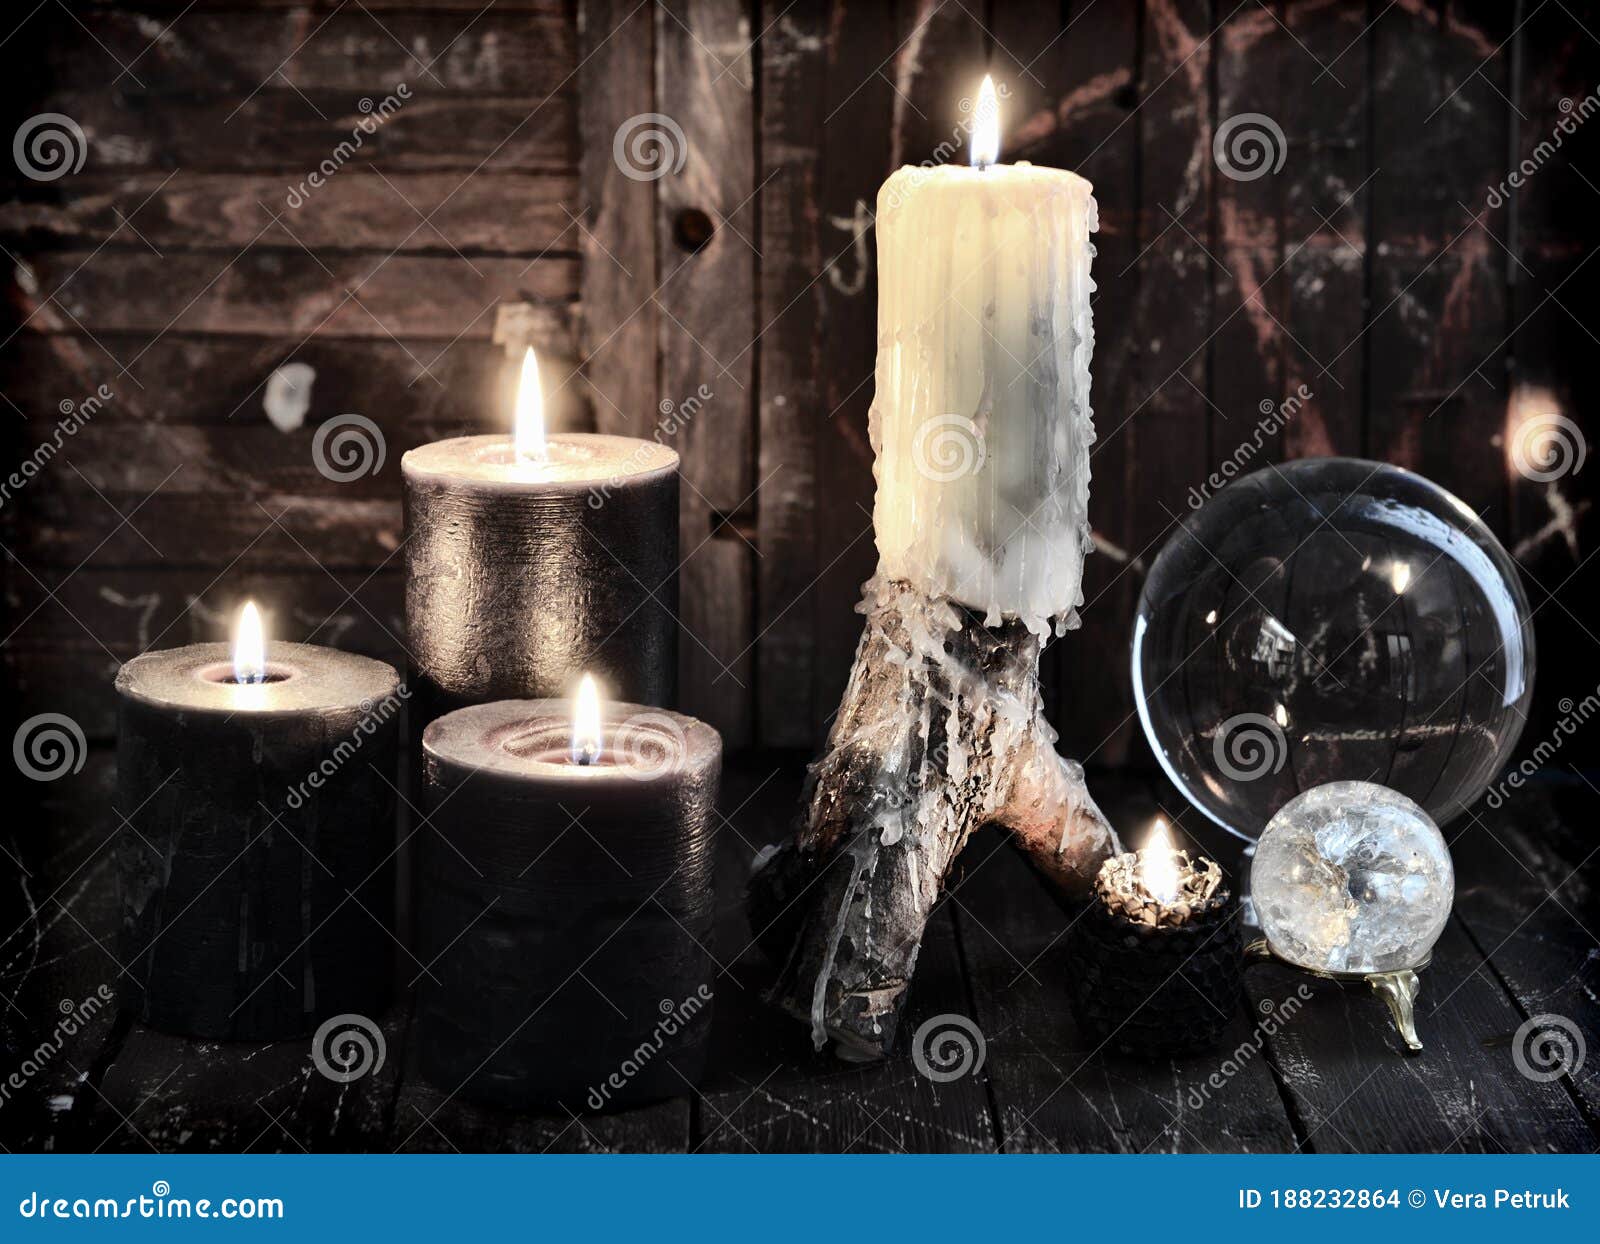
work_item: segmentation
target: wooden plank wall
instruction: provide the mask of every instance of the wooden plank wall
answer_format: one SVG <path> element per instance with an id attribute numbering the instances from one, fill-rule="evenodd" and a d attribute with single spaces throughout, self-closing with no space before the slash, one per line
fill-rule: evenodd
<path id="1" fill-rule="evenodd" d="M 9 616 L 4 654 L 19 713 L 66 710 L 103 738 L 111 670 L 139 648 L 211 636 L 247 591 L 274 604 L 286 631 L 394 657 L 400 652 L 398 457 L 416 441 L 504 422 L 509 359 L 530 339 L 552 360 L 564 423 L 649 435 L 665 425 L 683 458 L 683 704 L 740 744 L 812 748 L 829 721 L 858 635 L 857 588 L 873 569 L 869 443 L 876 296 L 871 207 L 885 173 L 963 143 L 960 106 L 987 67 L 1008 88 L 1006 157 L 1078 169 L 1096 183 L 1099 204 L 1094 521 L 1101 551 L 1088 568 L 1084 625 L 1046 656 L 1051 698 L 1067 749 L 1100 765 L 1144 759 L 1126 678 L 1126 640 L 1143 573 L 1199 482 L 1252 431 L 1260 406 L 1306 384 L 1315 397 L 1266 456 L 1342 453 L 1382 457 L 1436 477 L 1485 514 L 1527 568 L 1553 703 L 1600 683 L 1593 628 L 1564 603 L 1586 574 L 1591 471 L 1534 483 L 1507 466 L 1519 427 L 1557 413 L 1583 433 L 1590 403 L 1596 138 L 1580 126 L 1553 156 L 1537 156 L 1600 67 L 1593 5 L 1301 0 L 1065 0 L 1060 5 L 940 0 L 363 0 L 208 0 L 44 5 L 1 47 L 9 131 L 42 111 L 70 115 L 88 138 L 82 171 L 48 183 L 11 175 L 0 223 L 11 281 L 0 374 L 14 462 L 48 440 L 62 406 L 107 385 L 114 395 L 39 477 L 0 506 Z M 386 440 L 383 468 L 344 484 L 318 474 L 309 448 L 316 428 L 347 412 L 372 418 Z M 1249 181 L 1221 174 L 1211 144 L 1230 117 L 1264 112 L 1285 132 L 1283 168 Z M 290 207 L 290 191 L 402 82 L 411 94 L 324 186 Z M 315 369 L 305 424 L 281 431 L 262 412 L 267 378 L 291 360 Z M 1538 171 L 1515 196 L 1490 196 L 1514 162 L 1538 157 Z"/>
<path id="2" fill-rule="evenodd" d="M 1252 433 L 1261 408 L 1307 385 L 1312 404 L 1271 442 L 1261 461 L 1330 453 L 1384 457 L 1451 486 L 1526 555 L 1578 568 L 1588 508 L 1584 480 L 1528 481 L 1509 468 L 1506 417 L 1522 368 L 1573 370 L 1513 346 L 1529 332 L 1514 304 L 1518 280 L 1539 299 L 1566 273 L 1530 276 L 1529 248 L 1581 260 L 1579 212 L 1512 237 L 1514 209 L 1486 203 L 1516 152 L 1535 147 L 1600 59 L 1582 11 L 1531 23 L 1526 6 L 1187 0 L 1042 5 L 919 3 L 753 4 L 742 43 L 712 6 L 666 7 L 632 38 L 654 37 L 654 94 L 636 71 L 610 83 L 627 107 L 584 90 L 584 150 L 599 154 L 629 115 L 671 111 L 687 79 L 724 85 L 754 70 L 745 98 L 724 92 L 696 114 L 682 174 L 635 198 L 627 237 L 657 237 L 664 282 L 686 279 L 674 214 L 696 207 L 714 219 L 753 151 L 758 228 L 718 228 L 687 263 L 724 292 L 740 290 L 753 251 L 757 332 L 751 348 L 755 393 L 717 411 L 719 472 L 755 460 L 733 533 L 686 510 L 684 539 L 717 551 L 718 599 L 685 602 L 685 627 L 704 627 L 706 669 L 725 664 L 751 683 L 736 711 L 716 696 L 695 706 L 769 744 L 811 747 L 830 720 L 859 630 L 853 607 L 874 560 L 869 527 L 875 280 L 870 223 L 876 185 L 898 163 L 925 161 L 960 130 L 961 104 L 986 68 L 1007 85 L 1008 156 L 1077 169 L 1095 181 L 1100 209 L 1094 521 L 1102 553 L 1088 569 L 1084 626 L 1046 658 L 1065 748 L 1101 764 L 1149 759 L 1133 720 L 1124 653 L 1144 570 L 1187 507 L 1186 494 Z M 1262 178 L 1221 175 L 1211 141 L 1230 116 L 1265 112 L 1284 130 L 1283 168 Z M 659 376 L 741 333 L 746 306 L 725 296 L 693 327 L 674 314 L 656 339 Z M 1530 83 L 1515 66 L 1556 53 L 1564 79 Z M 593 5 L 584 46 L 602 48 L 614 25 Z M 1570 375 L 1560 380 L 1556 411 L 1582 425 Z M 1538 623 L 1555 635 L 1564 609 L 1554 603 Z M 752 613 L 725 610 L 749 582 Z M 611 322 L 586 285 L 585 314 Z M 1583 308 L 1565 318 L 1567 335 L 1583 334 Z"/>
<path id="3" fill-rule="evenodd" d="M 2 510 L 8 614 L 4 652 L 16 715 L 66 711 L 94 738 L 111 732 L 110 681 L 119 662 L 145 648 L 219 637 L 245 594 L 263 599 L 280 634 L 401 658 L 399 456 L 420 441 L 505 424 L 509 357 L 532 340 L 562 380 L 577 371 L 575 312 L 579 265 L 575 15 L 559 0 L 512 0 L 485 9 L 453 1 L 363 0 L 363 4 L 50 4 L 37 9 L 4 44 L 7 135 L 31 115 L 54 111 L 72 118 L 87 140 L 81 172 L 35 182 L 10 165 L 0 228 L 8 260 L 8 318 L 0 360 L 9 466 L 51 440 L 62 404 L 110 392 L 101 409 Z M 317 472 L 311 447 L 317 428 L 350 412 L 372 420 L 384 439 L 382 468 L 339 483 Z M 264 411 L 270 376 L 290 360 L 311 368 L 309 408 L 300 427 L 275 427 Z M 568 383 L 557 400 L 562 421 L 585 422 L 588 396 Z M 329 159 L 336 167 L 322 187 L 303 187 L 309 173 Z"/>

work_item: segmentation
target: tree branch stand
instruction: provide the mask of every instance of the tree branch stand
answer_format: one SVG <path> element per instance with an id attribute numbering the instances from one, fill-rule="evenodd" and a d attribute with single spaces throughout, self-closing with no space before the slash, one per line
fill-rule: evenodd
<path id="1" fill-rule="evenodd" d="M 752 927 L 764 949 L 782 966 L 769 999 L 809 1025 L 817 1049 L 832 1040 L 841 1057 L 871 1060 L 889 1052 L 926 926 L 952 864 L 976 828 L 992 823 L 1007 827 L 1043 874 L 1067 891 L 1087 891 L 1104 859 L 1119 848 L 1115 834 L 1085 788 L 1082 767 L 1055 753 L 1056 733 L 1044 717 L 1037 670 L 1043 640 L 1018 621 L 990 627 L 971 611 L 897 580 L 870 580 L 860 607 L 867 622 L 826 752 L 809 770 L 802 823 L 794 840 L 759 857 L 747 894 Z"/>

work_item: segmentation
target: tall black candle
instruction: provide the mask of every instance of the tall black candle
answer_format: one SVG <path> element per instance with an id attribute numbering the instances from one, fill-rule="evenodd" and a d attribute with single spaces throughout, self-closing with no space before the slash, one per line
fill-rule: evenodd
<path id="1" fill-rule="evenodd" d="M 388 1000 L 392 948 L 394 815 L 398 722 L 404 693 L 392 666 L 321 647 L 280 642 L 244 683 L 225 644 L 211 643 L 143 654 L 119 671 L 118 812 L 125 818 L 115 850 L 122 907 L 122 955 L 133 986 L 123 992 L 140 1019 L 163 1031 L 205 1038 L 272 1040 L 303 1034 L 331 1015 L 350 1011 L 376 1017 Z"/>
<path id="2" fill-rule="evenodd" d="M 592 670 L 619 699 L 668 707 L 676 697 L 678 454 L 655 442 L 604 435 L 572 434 L 550 437 L 539 460 L 521 455 L 508 436 L 474 436 L 427 444 L 404 455 L 407 629 L 419 725 L 455 708 L 498 699 L 557 697 L 570 694 L 579 671 Z"/>
<path id="3" fill-rule="evenodd" d="M 576 749 L 566 701 L 503 701 L 459 710 L 431 723 L 424 735 L 428 825 L 420 870 L 420 958 L 430 966 L 420 983 L 419 1042 L 423 1072 L 444 1090 L 496 1105 L 519 1107 L 560 1103 L 575 1111 L 599 1110 L 684 1092 L 703 1070 L 712 992 L 713 844 L 721 739 L 713 729 L 691 718 L 629 704 L 608 705 L 603 725 Z"/>

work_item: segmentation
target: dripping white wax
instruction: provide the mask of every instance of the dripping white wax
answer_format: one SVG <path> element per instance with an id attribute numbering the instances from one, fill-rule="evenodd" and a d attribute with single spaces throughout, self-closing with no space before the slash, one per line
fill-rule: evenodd
<path id="1" fill-rule="evenodd" d="M 1089 448 L 1094 438 L 1090 399 L 1092 244 L 1097 219 L 1091 184 L 1074 174 L 1020 163 L 979 169 L 957 166 L 899 169 L 880 187 L 876 224 L 879 265 L 878 351 L 870 433 L 877 458 L 874 522 L 882 573 L 981 611 L 989 624 L 1018 618 L 1038 633 L 1067 624 L 1079 603 L 1088 532 Z"/>

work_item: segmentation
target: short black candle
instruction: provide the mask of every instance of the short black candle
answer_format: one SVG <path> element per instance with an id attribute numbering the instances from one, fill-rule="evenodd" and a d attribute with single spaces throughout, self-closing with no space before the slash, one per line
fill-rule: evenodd
<path id="1" fill-rule="evenodd" d="M 118 811 L 126 818 L 115 849 L 122 908 L 122 956 L 131 979 L 123 997 L 141 1020 L 161 1030 L 195 1037 L 266 1041 L 301 1035 L 335 1013 L 379 1014 L 388 1000 L 392 955 L 394 812 L 398 727 L 403 697 L 396 671 L 385 663 L 321 647 L 274 643 L 259 682 L 237 682 L 227 644 L 213 643 L 143 654 L 122 667 L 115 684 L 119 694 Z"/>
<path id="2" fill-rule="evenodd" d="M 1168 851 L 1173 881 L 1171 891 L 1153 896 L 1142 881 L 1141 861 L 1152 849 L 1115 856 L 1103 863 L 1087 908 L 1075 921 L 1068 936 L 1072 1008 L 1084 1042 L 1136 1057 L 1165 1057 L 1210 1049 L 1238 1012 L 1241 994 L 1242 952 L 1238 903 L 1217 863 L 1207 859 L 1192 861 L 1186 851 Z"/>
<path id="3" fill-rule="evenodd" d="M 686 1092 L 703 1070 L 712 994 L 713 846 L 722 740 L 709 726 L 688 717 L 629 704 L 606 705 L 598 752 L 588 764 L 574 742 L 568 701 L 501 701 L 458 710 L 432 723 L 424 733 L 426 821 L 419 873 L 421 961 L 430 965 L 420 982 L 419 1041 L 423 1073 L 445 1091 L 503 1107 L 561 1106 L 594 1112 Z"/>

